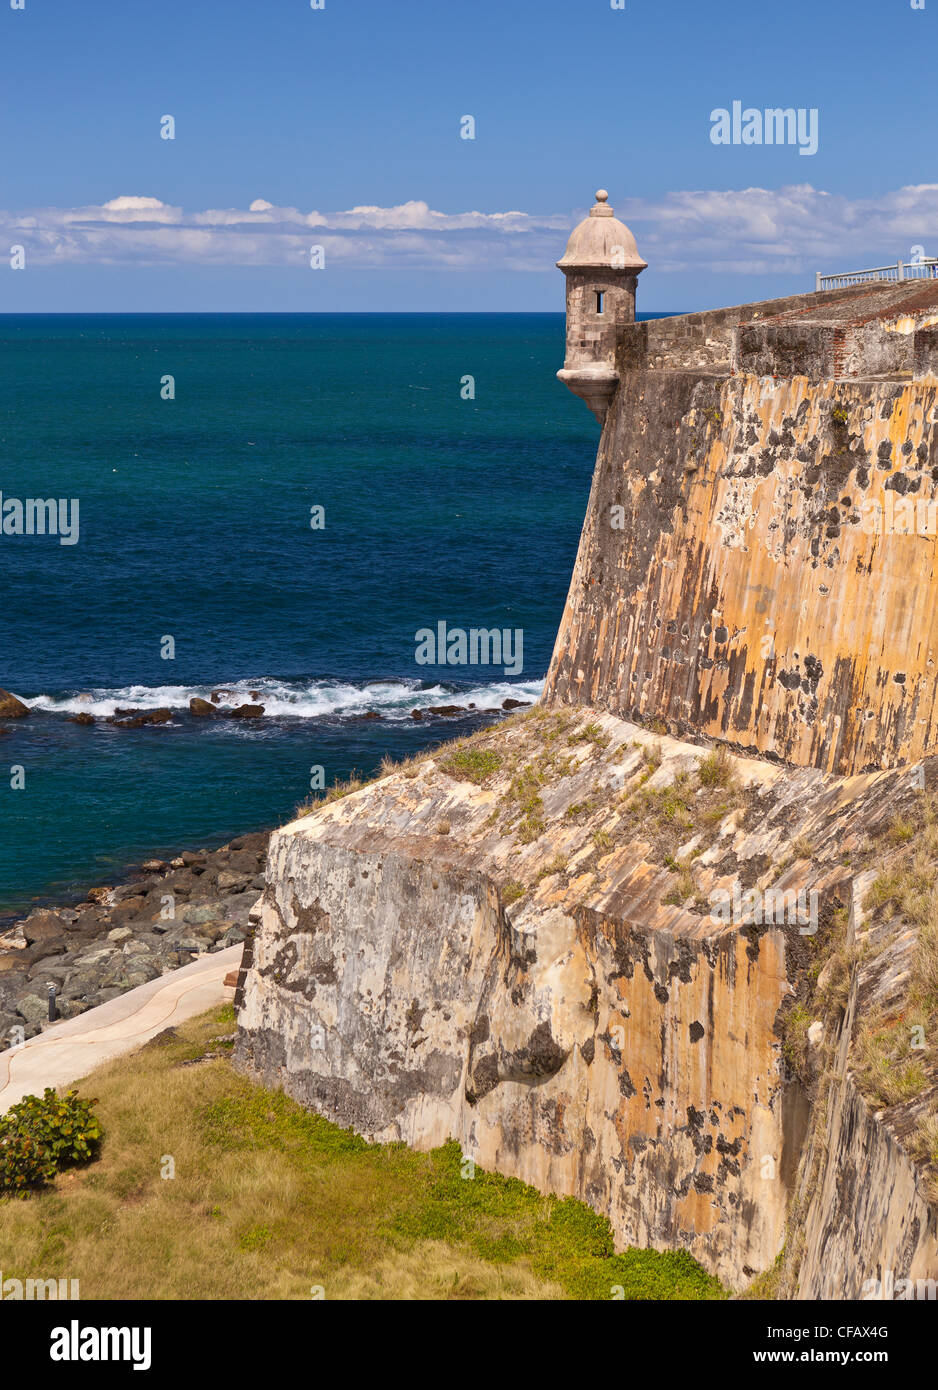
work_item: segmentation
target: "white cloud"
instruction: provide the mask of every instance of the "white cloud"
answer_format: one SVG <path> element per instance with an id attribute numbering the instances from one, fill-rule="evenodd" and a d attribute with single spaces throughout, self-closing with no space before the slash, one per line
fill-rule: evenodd
<path id="1" fill-rule="evenodd" d="M 363 205 L 335 213 L 305 212 L 257 198 L 245 209 L 209 209 L 189 212 L 148 196 L 120 195 L 97 207 L 30 209 L 17 213 L 0 211 L 0 237 L 25 242 L 30 264 L 191 262 L 254 265 L 305 265 L 312 245 L 324 245 L 327 263 L 353 267 L 388 267 L 399 264 L 425 267 L 543 269 L 562 253 L 569 216 L 535 217 L 519 211 L 443 213 L 416 199 L 391 208 Z"/>
<path id="2" fill-rule="evenodd" d="M 514 211 L 443 213 L 416 199 L 388 208 L 363 204 L 338 212 L 303 211 L 257 198 L 246 208 L 186 210 L 151 196 L 121 195 L 97 206 L 0 211 L 0 244 L 25 243 L 30 264 L 196 263 L 238 265 L 307 265 L 311 244 L 324 245 L 327 265 L 355 268 L 409 267 L 478 270 L 544 271 L 562 254 L 568 232 L 584 211 L 540 215 Z M 675 191 L 653 200 L 619 200 L 615 210 L 632 227 L 644 258 L 655 272 L 806 273 L 893 261 L 919 242 L 931 255 L 938 247 L 928 236 L 938 223 L 938 184 L 910 185 L 871 199 L 851 199 L 802 184 L 776 189 Z"/>
<path id="3" fill-rule="evenodd" d="M 644 258 L 660 272 L 702 269 L 745 273 L 827 271 L 894 262 L 899 256 L 908 260 L 912 244 L 923 243 L 929 255 L 938 251 L 933 233 L 938 223 L 938 184 L 911 185 L 870 199 L 850 199 L 803 184 L 771 190 L 757 188 L 729 191 L 691 191 L 671 193 L 656 201 L 627 200 L 620 209 L 636 233 Z"/>
<path id="4" fill-rule="evenodd" d="M 105 211 L 121 212 L 134 211 L 145 211 L 155 209 L 162 209 L 165 205 L 158 199 L 146 197 L 122 196 L 111 200 L 102 206 Z"/>

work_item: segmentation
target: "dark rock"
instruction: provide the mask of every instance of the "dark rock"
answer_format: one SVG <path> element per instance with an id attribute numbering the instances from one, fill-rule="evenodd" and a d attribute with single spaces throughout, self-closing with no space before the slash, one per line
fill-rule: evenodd
<path id="1" fill-rule="evenodd" d="M 44 991 L 40 992 L 35 989 L 31 988 L 18 998 L 15 1005 L 17 1014 L 29 1024 L 41 1025 L 42 1021 L 48 1019 L 48 993 Z"/>
<path id="2" fill-rule="evenodd" d="M 214 717 L 218 712 L 214 704 L 198 697 L 193 697 L 189 703 L 189 710 L 192 715 L 198 717 Z"/>
<path id="3" fill-rule="evenodd" d="M 203 951 L 209 943 L 208 938 L 195 931 L 183 924 L 178 926 L 166 935 L 165 942 L 174 952 L 192 952 L 197 953 Z"/>
<path id="4" fill-rule="evenodd" d="M 28 706 L 4 689 L 0 688 L 0 718 L 18 719 L 28 716 L 31 712 Z"/>
<path id="5" fill-rule="evenodd" d="M 11 1034 L 13 1029 L 22 1026 L 22 1020 L 18 1015 L 0 1009 L 0 1051 L 8 1048 L 14 1043 L 14 1038 Z"/>
<path id="6" fill-rule="evenodd" d="M 185 851 L 181 856 L 184 865 L 188 868 L 204 865 L 207 857 L 204 853 L 198 852 L 191 852 Z"/>
<path id="7" fill-rule="evenodd" d="M 100 989 L 88 997 L 86 1004 L 88 1008 L 96 1007 L 113 999 L 118 997 L 126 991 L 119 987 L 112 986 Z"/>
<path id="8" fill-rule="evenodd" d="M 145 717 L 145 722 L 151 724 L 164 724 L 170 722 L 173 718 L 173 712 L 167 708 L 160 708 L 150 712 Z"/>
<path id="9" fill-rule="evenodd" d="M 199 926 L 217 919 L 221 916 L 221 905 L 214 900 L 204 903 L 187 905 L 181 908 L 174 919 L 175 923 L 185 923 L 194 926 Z"/>
<path id="10" fill-rule="evenodd" d="M 82 712 L 77 714 L 70 716 L 68 722 L 72 722 L 83 726 L 92 725 L 96 722 L 94 716 L 86 712 Z"/>
<path id="11" fill-rule="evenodd" d="M 423 719 L 423 710 L 416 708 L 411 710 L 411 718 L 418 721 Z"/>
<path id="12" fill-rule="evenodd" d="M 138 916 L 148 904 L 147 899 L 143 896 L 131 896 L 115 905 L 111 913 L 111 920 L 117 926 L 123 926 L 128 919 Z"/>
<path id="13" fill-rule="evenodd" d="M 270 838 L 271 832 L 267 830 L 252 833 L 238 837 L 230 842 L 226 848 L 230 851 L 247 850 L 265 856 Z"/>
<path id="14" fill-rule="evenodd" d="M 199 887 L 200 878 L 193 873 L 191 869 L 182 868 L 173 872 L 162 881 L 161 888 L 161 893 L 188 897 Z"/>
<path id="15" fill-rule="evenodd" d="M 51 940 L 58 940 L 67 929 L 66 924 L 58 914 L 49 910 L 41 910 L 30 915 L 22 924 L 23 934 L 28 945 L 39 943 L 44 944 Z"/>
<path id="16" fill-rule="evenodd" d="M 27 973 L 28 982 L 43 981 L 54 981 L 57 985 L 68 978 L 72 971 L 72 966 L 56 963 L 46 959 L 36 963 Z"/>
<path id="17" fill-rule="evenodd" d="M 448 717 L 467 712 L 466 707 L 455 705 L 446 705 L 437 707 L 429 707 L 427 713 L 438 716 Z"/>
<path id="18" fill-rule="evenodd" d="M 114 888 L 111 893 L 111 898 L 114 903 L 118 903 L 123 902 L 129 899 L 141 896 L 141 884 L 140 880 L 126 884 L 120 885 Z"/>
<path id="19" fill-rule="evenodd" d="M 134 942 L 135 947 L 140 946 L 147 946 L 153 951 L 161 944 L 162 938 L 155 927 L 146 930 L 140 931 L 136 934 Z M 165 921 L 164 925 L 168 927 L 172 924 Z"/>
<path id="20" fill-rule="evenodd" d="M 253 875 L 228 869 L 224 869 L 218 876 L 217 883 L 219 891 L 226 893 L 239 893 L 249 888 L 252 881 Z"/>
<path id="21" fill-rule="evenodd" d="M 258 865 L 258 857 L 257 853 L 247 849 L 232 851 L 228 858 L 227 869 L 251 876 L 256 873 Z"/>
<path id="22" fill-rule="evenodd" d="M 213 704 L 218 704 L 222 697 L 227 699 L 233 697 L 233 692 L 226 689 L 220 689 L 222 690 L 213 691 L 211 695 L 211 700 Z"/>
<path id="23" fill-rule="evenodd" d="M 528 701 L 523 701 L 510 698 L 506 698 L 502 703 L 501 709 L 508 710 L 517 708 L 530 706 L 532 702 Z"/>
<path id="24" fill-rule="evenodd" d="M 118 728 L 139 728 L 152 725 L 160 725 L 170 722 L 174 716 L 169 708 L 160 708 L 136 716 L 132 718 L 126 718 L 122 716 L 133 712 L 122 710 L 116 711 L 114 716 L 109 717 L 106 722 Z"/>
<path id="25" fill-rule="evenodd" d="M 252 886 L 248 891 L 236 893 L 226 897 L 219 903 L 220 913 L 228 925 L 246 926 L 250 919 L 250 912 L 257 900 L 257 890 Z"/>
<path id="26" fill-rule="evenodd" d="M 243 719 L 251 719 L 261 717 L 264 713 L 264 706 L 257 704 L 244 704 L 227 712 L 228 718 Z"/>
<path id="27" fill-rule="evenodd" d="M 231 924 L 219 921 L 217 922 L 209 922 L 202 924 L 200 931 L 213 945 L 222 937 L 229 928 Z"/>
<path id="28" fill-rule="evenodd" d="M 72 918 L 64 918 L 64 929 L 73 939 L 79 934 L 94 934 L 97 929 L 97 915 L 93 912 L 90 917 L 86 914 L 77 914 Z"/>
<path id="29" fill-rule="evenodd" d="M 162 972 L 158 962 L 141 954 L 128 957 L 121 957 L 108 967 L 101 977 L 101 988 L 116 987 L 123 992 L 137 987 L 159 977 Z"/>

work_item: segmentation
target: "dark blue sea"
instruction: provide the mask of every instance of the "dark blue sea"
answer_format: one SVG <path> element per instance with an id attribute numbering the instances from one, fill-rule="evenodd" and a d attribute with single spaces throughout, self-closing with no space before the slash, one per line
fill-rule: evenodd
<path id="1" fill-rule="evenodd" d="M 567 591 L 590 485 L 599 427 L 553 375 L 563 360 L 563 315 L 237 315 L 0 316 L 0 518 L 9 499 L 79 499 L 79 542 L 0 531 L 0 683 L 34 708 L 0 737 L 0 912 L 79 891 L 150 855 L 222 843 L 235 834 L 285 821 L 310 792 L 311 768 L 322 766 L 326 783 L 469 731 L 482 716 L 414 719 L 410 711 L 448 703 L 497 708 L 506 697 L 533 700 L 541 688 Z M 417 631 L 446 628 L 522 630 L 523 668 L 416 663 Z M 188 700 L 225 688 L 233 705 L 258 695 L 266 713 L 260 722 L 195 720 Z M 115 709 L 171 707 L 172 724 L 131 730 L 103 722 Z M 78 711 L 96 716 L 90 727 L 69 721 Z M 314 506 L 324 509 L 324 526 L 313 529 Z"/>

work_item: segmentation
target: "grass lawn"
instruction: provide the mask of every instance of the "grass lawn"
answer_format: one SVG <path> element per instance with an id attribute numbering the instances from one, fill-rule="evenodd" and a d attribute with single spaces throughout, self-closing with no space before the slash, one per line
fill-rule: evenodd
<path id="1" fill-rule="evenodd" d="M 231 1046 L 218 1040 L 234 1023 L 231 1006 L 207 1014 L 97 1072 L 78 1092 L 96 1096 L 105 1136 L 101 1157 L 86 1168 L 61 1173 L 48 1187 L 26 1198 L 0 1199 L 0 1269 L 6 1278 L 78 1278 L 82 1299 L 339 1299 L 722 1298 L 725 1292 L 688 1254 L 632 1250 L 615 1255 L 608 1223 L 577 1200 L 549 1198 L 516 1180 L 480 1171 L 466 1178 L 457 1144 L 418 1154 L 401 1145 L 373 1145 L 236 1074 L 225 1054 Z"/>

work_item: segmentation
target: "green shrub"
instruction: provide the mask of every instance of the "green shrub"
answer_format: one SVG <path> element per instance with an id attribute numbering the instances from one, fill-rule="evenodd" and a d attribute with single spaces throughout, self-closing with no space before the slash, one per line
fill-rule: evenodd
<path id="1" fill-rule="evenodd" d="M 734 784 L 735 776 L 733 761 L 725 749 L 721 745 L 699 761 L 697 772 L 701 786 L 712 788 L 717 787 L 728 787 Z"/>
<path id="2" fill-rule="evenodd" d="M 464 749 L 454 753 L 440 764 L 441 768 L 450 775 L 459 780 L 465 780 L 480 785 L 501 768 L 504 758 L 492 749 Z"/>
<path id="3" fill-rule="evenodd" d="M 103 1128 L 92 1110 L 97 1101 L 80 1099 L 76 1090 L 70 1090 L 61 1098 L 53 1088 L 46 1088 L 42 1097 L 30 1094 L 13 1106 L 0 1121 L 0 1190 L 21 1191 L 49 1180 L 58 1170 L 90 1162 L 99 1154 Z"/>
<path id="4" fill-rule="evenodd" d="M 15 1132 L 0 1134 L 0 1193 L 21 1194 L 41 1186 L 55 1176 L 56 1168 L 48 1150 L 28 1134 Z"/>

